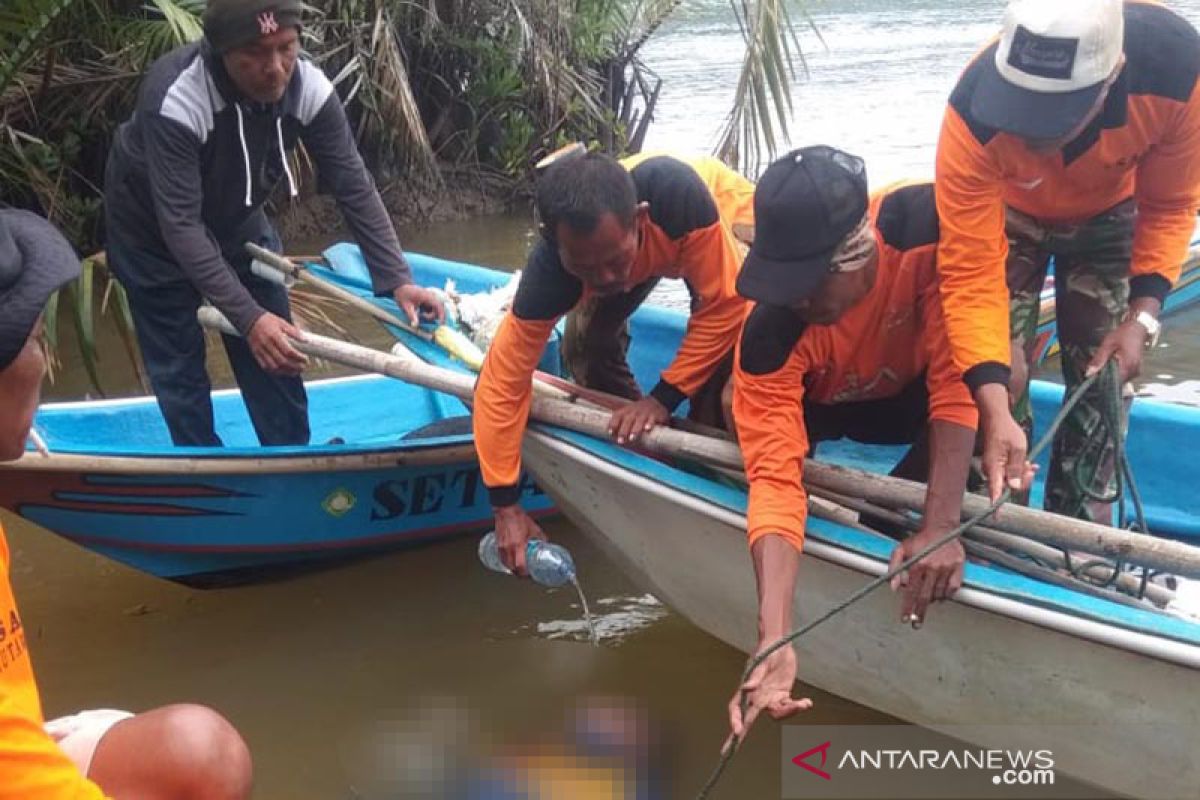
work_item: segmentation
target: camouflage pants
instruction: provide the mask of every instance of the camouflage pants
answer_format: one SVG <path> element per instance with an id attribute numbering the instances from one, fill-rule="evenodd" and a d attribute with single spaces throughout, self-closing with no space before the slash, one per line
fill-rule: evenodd
<path id="1" fill-rule="evenodd" d="M 567 316 L 563 338 L 560 348 L 564 371 L 582 386 L 637 401 L 644 395 L 626 359 L 631 339 L 627 320 L 659 282 L 655 276 L 624 293 L 605 297 L 592 297 L 580 304 Z M 689 419 L 714 427 L 725 428 L 721 394 L 732 372 L 732 352 L 722 360 L 714 374 L 690 399 Z"/>
<path id="2" fill-rule="evenodd" d="M 1040 295 L 1051 255 L 1055 263 L 1056 323 L 1060 345 L 1062 374 L 1068 396 L 1082 382 L 1086 366 L 1104 337 L 1118 326 L 1127 309 L 1135 209 L 1131 199 L 1078 225 L 1049 225 L 1009 208 L 1007 215 L 1008 256 L 1007 267 L 1014 376 L 1014 416 L 1033 442 L 1033 421 L 1028 388 L 1040 308 Z M 1112 525 L 1112 505 L 1097 498 L 1110 497 L 1115 490 L 1113 437 L 1107 429 L 1103 413 L 1111 387 L 1099 382 L 1085 395 L 1060 428 L 1053 443 L 1044 506 L 1051 512 Z"/>

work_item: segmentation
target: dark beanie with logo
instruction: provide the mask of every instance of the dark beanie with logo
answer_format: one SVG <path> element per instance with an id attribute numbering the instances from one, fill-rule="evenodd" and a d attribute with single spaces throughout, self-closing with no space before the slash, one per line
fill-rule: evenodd
<path id="1" fill-rule="evenodd" d="M 288 27 L 300 28 L 303 4 L 300 0 L 209 0 L 203 18 L 205 36 L 216 53 L 222 54 Z"/>

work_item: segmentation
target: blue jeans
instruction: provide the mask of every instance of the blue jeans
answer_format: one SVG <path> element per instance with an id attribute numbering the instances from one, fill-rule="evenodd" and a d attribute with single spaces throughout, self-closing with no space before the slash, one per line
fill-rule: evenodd
<path id="1" fill-rule="evenodd" d="M 127 293 L 145 368 L 175 446 L 222 446 L 221 438 L 215 432 L 210 381 L 206 368 L 206 350 L 204 332 L 195 316 L 203 297 L 191 283 L 182 280 L 148 287 L 126 278 L 131 274 L 146 274 L 146 264 L 134 264 L 131 260 L 147 257 L 114 241 L 108 245 L 108 262 Z M 222 335 L 224 347 L 261 445 L 307 445 L 310 436 L 305 388 L 299 376 L 274 376 L 261 369 L 244 338 Z M 286 288 L 250 274 L 248 260 L 236 265 L 239 278 L 262 308 L 290 321 L 291 317 Z M 270 243 L 277 252 L 280 248 L 278 238 Z"/>

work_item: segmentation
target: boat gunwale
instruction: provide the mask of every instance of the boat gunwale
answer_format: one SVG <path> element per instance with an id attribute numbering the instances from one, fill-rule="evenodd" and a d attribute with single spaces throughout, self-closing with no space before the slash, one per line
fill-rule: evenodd
<path id="1" fill-rule="evenodd" d="M 28 448 L 18 460 L 0 463 L 0 472 L 86 472 L 98 474 L 226 474 L 297 473 L 441 465 L 476 460 L 477 456 L 471 435 L 463 433 L 419 439 L 322 445 L 288 446 L 275 448 L 256 446 L 179 448 L 164 444 L 160 447 L 147 447 L 144 451 L 106 452 L 63 445 L 46 455 Z M 38 413 L 68 414 L 98 410 L 116 410 L 156 405 L 155 395 L 137 395 L 132 397 L 46 403 L 39 406 Z M 374 374 L 357 374 L 304 382 L 308 390 L 350 383 L 390 382 L 394 379 Z M 212 397 L 240 397 L 240 389 L 233 387 L 212 391 Z"/>
<path id="2" fill-rule="evenodd" d="M 327 452 L 300 456 L 288 451 L 277 456 L 259 453 L 242 456 L 205 456 L 193 454 L 174 455 L 167 452 L 159 456 L 89 455 L 53 451 L 47 456 L 28 451 L 18 460 L 0 465 L 0 474 L 17 472 L 110 474 L 115 475 L 202 475 L 285 474 L 386 469 L 405 467 L 436 466 L 476 460 L 476 450 L 469 436 L 457 435 L 376 446 L 336 446 L 337 450 L 352 450 L 340 453 L 330 448 Z"/>
<path id="3" fill-rule="evenodd" d="M 1144 632 L 1037 604 L 1017 600 L 1000 592 L 984 588 L 963 586 L 951 601 L 1100 644 L 1186 667 L 1200 670 L 1200 645 L 1192 644 L 1164 635 Z M 652 492 L 661 496 L 671 495 L 673 502 L 713 518 L 734 529 L 745 530 L 745 517 L 721 504 L 623 466 L 559 435 L 551 426 L 539 425 L 530 428 L 529 434 L 561 453 L 577 452 L 587 461 L 586 468 L 619 477 L 631 476 L 632 480 L 649 486 Z M 811 537 L 805 541 L 805 554 L 871 576 L 880 576 L 888 570 L 887 561 L 857 552 L 848 546 Z M 527 463 L 528 467 L 537 479 L 537 469 L 534 463 Z M 558 503 L 563 514 L 569 513 Z"/>
<path id="4" fill-rule="evenodd" d="M 39 404 L 38 413 L 46 411 L 54 412 L 61 411 L 67 412 L 99 408 L 158 404 L 155 394 L 139 394 L 125 397 L 56 401 Z M 304 382 L 306 389 L 345 383 L 381 380 L 392 380 L 380 375 L 365 373 L 318 379 Z M 212 398 L 240 395 L 242 391 L 236 387 L 219 388 L 209 392 Z"/>

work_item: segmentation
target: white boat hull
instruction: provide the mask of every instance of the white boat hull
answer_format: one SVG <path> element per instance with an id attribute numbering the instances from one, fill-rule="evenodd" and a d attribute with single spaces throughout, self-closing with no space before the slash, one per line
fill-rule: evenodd
<path id="1" fill-rule="evenodd" d="M 1137 797 L 1200 799 L 1200 648 L 1092 621 L 969 588 L 933 611 L 929 623 L 917 632 L 898 622 L 898 603 L 890 591 L 882 588 L 805 636 L 797 645 L 802 681 L 826 691 L 931 729 L 960 725 L 1003 725 L 994 735 L 1003 741 L 974 741 L 986 747 L 1019 747 L 1023 732 L 1052 740 L 1056 769 L 1090 784 Z M 748 653 L 756 644 L 756 589 L 744 533 L 744 516 L 608 461 L 535 428 L 525 439 L 525 463 L 543 488 L 570 519 L 603 547 L 641 586 L 707 632 Z M 810 538 L 801 568 L 794 614 L 798 626 L 856 591 L 887 567 L 883 562 Z"/>

